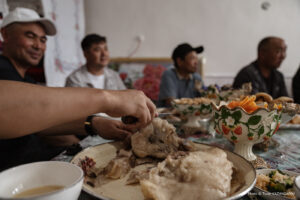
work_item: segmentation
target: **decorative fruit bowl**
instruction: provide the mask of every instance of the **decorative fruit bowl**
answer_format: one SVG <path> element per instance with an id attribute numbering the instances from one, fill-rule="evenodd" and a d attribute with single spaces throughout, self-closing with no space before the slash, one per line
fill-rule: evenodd
<path id="1" fill-rule="evenodd" d="M 189 127 L 200 127 L 199 120 L 210 120 L 212 116 L 212 113 L 211 100 L 206 98 L 182 98 L 180 99 L 176 99 L 172 101 L 172 106 L 180 113 L 182 117 L 187 119 L 186 124 L 185 122 L 184 126 Z"/>
<path id="2" fill-rule="evenodd" d="M 224 105 L 218 107 L 213 104 L 214 126 L 215 129 L 218 134 L 223 134 L 228 140 L 232 141 L 235 145 L 234 152 L 237 153 L 245 158 L 250 161 L 257 159 L 252 150 L 253 144 L 259 143 L 265 140 L 269 140 L 275 133 L 279 127 L 281 120 L 281 111 L 275 110 L 269 110 L 265 108 L 260 108 L 255 111 L 251 113 L 246 112 L 242 107 L 238 107 L 231 109 Z"/>
<path id="3" fill-rule="evenodd" d="M 297 113 L 299 108 L 296 104 L 284 104 L 264 103 L 256 104 L 255 100 L 257 96 L 246 96 L 242 101 L 233 101 L 228 104 L 218 106 L 212 102 L 214 127 L 217 133 L 222 135 L 235 144 L 234 151 L 248 160 L 253 161 L 257 158 L 252 151 L 253 145 L 270 139 L 276 132 L 281 124 Z M 285 119 L 281 119 L 284 114 Z"/>

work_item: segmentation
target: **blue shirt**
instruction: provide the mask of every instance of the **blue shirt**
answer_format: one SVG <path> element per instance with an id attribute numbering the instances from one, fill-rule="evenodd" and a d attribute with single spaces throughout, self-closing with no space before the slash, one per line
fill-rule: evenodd
<path id="1" fill-rule="evenodd" d="M 175 68 L 172 68 L 167 70 L 163 73 L 160 85 L 160 90 L 159 94 L 158 107 L 165 107 L 166 105 L 164 100 L 168 99 L 169 98 L 192 98 L 201 96 L 200 92 L 194 87 L 198 85 L 202 89 L 203 85 L 201 77 L 198 73 L 192 73 L 188 79 L 185 79 L 178 74 Z"/>

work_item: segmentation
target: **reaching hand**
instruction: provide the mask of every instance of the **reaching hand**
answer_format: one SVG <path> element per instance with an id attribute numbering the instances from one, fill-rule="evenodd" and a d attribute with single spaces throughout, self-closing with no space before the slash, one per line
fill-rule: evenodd
<path id="1" fill-rule="evenodd" d="M 126 125 L 121 122 L 122 121 L 113 120 L 102 117 L 94 117 L 93 120 L 93 128 L 94 128 L 98 131 L 99 135 L 100 136 L 105 139 L 122 140 L 126 138 L 128 136 L 132 134 L 132 130 Z"/>
<path id="2" fill-rule="evenodd" d="M 142 91 L 134 90 L 124 90 L 122 91 L 109 91 L 109 98 L 108 100 L 109 104 L 106 109 L 106 113 L 111 116 L 115 117 L 128 116 L 132 116 L 137 118 L 138 122 L 134 124 L 126 126 L 129 127 L 133 129 L 143 127 L 150 123 L 152 121 L 156 114 L 156 107 L 149 98 L 145 96 L 145 95 Z"/>

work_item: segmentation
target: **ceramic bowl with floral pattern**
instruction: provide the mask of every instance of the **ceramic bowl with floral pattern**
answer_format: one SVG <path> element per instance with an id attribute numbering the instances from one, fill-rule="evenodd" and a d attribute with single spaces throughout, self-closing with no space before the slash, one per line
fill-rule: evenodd
<path id="1" fill-rule="evenodd" d="M 212 116 L 212 110 L 211 101 L 207 99 L 203 98 L 193 98 L 195 99 L 187 98 L 183 98 L 181 99 L 177 99 L 173 100 L 172 105 L 181 115 L 183 118 L 187 118 L 187 122 L 183 125 L 190 127 L 198 127 L 199 125 L 199 120 L 206 120 L 211 118 Z"/>
<path id="2" fill-rule="evenodd" d="M 226 105 L 218 106 L 212 103 L 213 111 L 213 117 L 214 127 L 217 133 L 222 135 L 235 144 L 234 152 L 235 152 L 247 159 L 247 160 L 252 161 L 256 159 L 256 157 L 252 151 L 253 144 L 259 143 L 265 140 L 268 140 L 275 134 L 279 127 L 281 122 L 282 112 L 277 110 L 270 110 L 266 108 L 260 108 L 251 113 L 247 113 L 244 109 L 240 107 L 236 107 L 232 109 L 228 108 Z"/>

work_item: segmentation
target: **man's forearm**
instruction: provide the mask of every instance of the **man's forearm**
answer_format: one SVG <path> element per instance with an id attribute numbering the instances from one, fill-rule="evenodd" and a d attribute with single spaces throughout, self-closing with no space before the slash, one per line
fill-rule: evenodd
<path id="1" fill-rule="evenodd" d="M 107 102 L 105 93 L 100 90 L 83 88 L 52 88 L 17 82 L 9 81 L 0 81 L 0 92 L 1 96 L 0 101 L 0 138 L 10 138 L 17 137 L 39 131 L 44 129 L 62 124 L 71 122 L 101 111 L 101 104 L 105 104 Z"/>
<path id="2" fill-rule="evenodd" d="M 13 81 L 6 81 L 0 80 L 0 138 L 13 138 L 26 135 L 60 125 L 84 118 L 89 115 L 102 112 L 114 117 L 119 117 L 127 115 L 133 116 L 139 119 L 137 123 L 133 124 L 131 128 L 138 128 L 146 126 L 152 120 L 156 113 L 156 108 L 150 99 L 146 97 L 142 91 L 134 90 L 102 90 L 90 88 L 54 88 L 19 82 Z"/>

